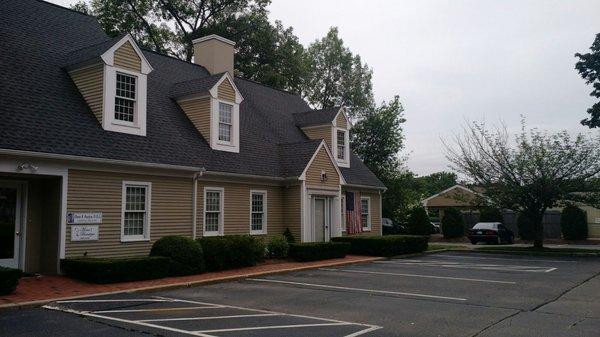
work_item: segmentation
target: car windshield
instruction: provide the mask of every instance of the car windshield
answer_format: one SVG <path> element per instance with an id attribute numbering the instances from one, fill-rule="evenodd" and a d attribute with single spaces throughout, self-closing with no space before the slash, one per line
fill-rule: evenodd
<path id="1" fill-rule="evenodd" d="M 475 229 L 494 229 L 494 230 L 498 228 L 498 223 L 478 223 L 472 228 Z"/>

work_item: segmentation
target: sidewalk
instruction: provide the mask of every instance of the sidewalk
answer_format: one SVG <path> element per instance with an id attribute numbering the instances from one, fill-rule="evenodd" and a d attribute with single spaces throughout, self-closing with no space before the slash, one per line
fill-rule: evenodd
<path id="1" fill-rule="evenodd" d="M 228 281 L 250 277 L 293 271 L 373 261 L 381 259 L 381 258 L 349 255 L 344 258 L 310 262 L 284 262 L 266 263 L 252 267 L 180 277 L 170 277 L 161 279 L 109 284 L 92 284 L 61 276 L 49 276 L 27 277 L 21 279 L 17 288 L 13 294 L 0 296 L 0 308 L 41 305 L 49 302 L 71 298 L 135 291 L 145 291 L 170 288 L 185 287 L 210 283 Z"/>

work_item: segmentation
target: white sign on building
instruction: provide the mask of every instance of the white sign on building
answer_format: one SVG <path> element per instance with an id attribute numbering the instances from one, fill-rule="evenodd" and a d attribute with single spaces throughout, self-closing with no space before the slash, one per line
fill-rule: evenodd
<path id="1" fill-rule="evenodd" d="M 99 240 L 99 225 L 72 225 L 71 228 L 71 241 L 94 241 Z"/>
<path id="2" fill-rule="evenodd" d="M 102 212 L 68 212 L 67 215 L 67 224 L 98 224 L 102 223 Z"/>

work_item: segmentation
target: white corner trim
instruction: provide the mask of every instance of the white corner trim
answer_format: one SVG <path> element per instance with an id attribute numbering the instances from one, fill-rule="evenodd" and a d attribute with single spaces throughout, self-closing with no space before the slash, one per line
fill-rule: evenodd
<path id="1" fill-rule="evenodd" d="M 325 150 L 331 161 L 334 167 L 340 178 L 340 185 L 344 185 L 347 183 L 346 182 L 340 170 L 336 160 L 334 158 L 331 152 L 326 144 L 324 140 L 322 140 L 320 144 L 315 151 L 312 156 L 299 178 L 299 180 L 306 180 L 306 173 L 316 157 L 319 152 L 321 148 L 325 148 Z"/>
<path id="2" fill-rule="evenodd" d="M 218 96 L 218 88 L 222 82 L 227 78 L 229 82 L 233 88 L 235 92 L 235 102 L 236 104 L 240 104 L 244 99 L 239 90 L 235 84 L 233 77 L 227 72 L 226 71 L 223 75 L 209 91 L 210 95 L 217 100 Z"/>
<path id="3" fill-rule="evenodd" d="M 220 236 L 224 235 L 224 187 L 217 187 L 205 186 L 203 194 L 203 219 L 202 236 L 205 237 L 216 236 Z M 220 203 L 218 231 L 206 231 L 206 202 L 207 198 L 206 197 L 208 191 L 215 191 L 220 193 Z"/>
<path id="4" fill-rule="evenodd" d="M 151 206 L 152 184 L 151 182 L 131 181 L 124 180 L 122 182 L 121 225 L 121 242 L 150 241 L 151 219 Z M 145 187 L 146 193 L 145 203 L 146 209 L 146 220 L 144 224 L 144 235 L 124 235 L 124 227 L 126 204 L 126 188 L 129 186 L 134 186 Z"/>
<path id="5" fill-rule="evenodd" d="M 193 45 L 194 44 L 204 42 L 213 39 L 215 39 L 221 42 L 235 46 L 235 42 L 231 40 L 225 38 L 221 36 L 214 34 L 210 34 L 212 35 L 209 35 L 192 40 Z"/>
<path id="6" fill-rule="evenodd" d="M 141 73 L 146 75 L 153 71 L 153 68 L 149 62 L 144 55 L 142 51 L 137 44 L 130 34 L 126 34 L 123 38 L 114 44 L 114 45 L 101 55 L 101 58 L 107 65 L 114 66 L 114 52 L 124 44 L 128 41 L 132 45 L 135 51 L 141 60 Z"/>
<path id="7" fill-rule="evenodd" d="M 258 190 L 250 189 L 249 216 L 249 233 L 252 235 L 262 235 L 267 234 L 268 222 L 268 199 L 267 190 Z M 264 213 L 263 219 L 262 230 L 258 231 L 256 230 L 252 230 L 252 194 L 263 194 L 263 215 Z"/>

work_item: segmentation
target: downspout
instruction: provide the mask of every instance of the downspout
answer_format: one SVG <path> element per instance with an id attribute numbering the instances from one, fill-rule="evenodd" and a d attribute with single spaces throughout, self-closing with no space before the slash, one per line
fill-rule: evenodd
<path id="1" fill-rule="evenodd" d="M 194 240 L 197 238 L 197 183 L 200 177 L 202 177 L 206 170 L 203 166 L 199 171 L 194 174 L 193 179 L 193 196 L 192 211 L 193 215 L 192 224 L 192 229 L 193 231 L 192 236 Z"/>

